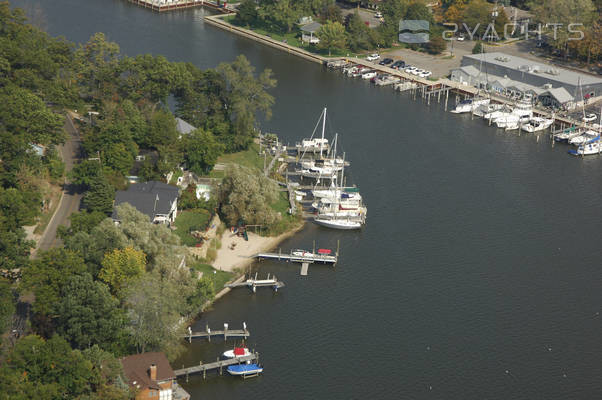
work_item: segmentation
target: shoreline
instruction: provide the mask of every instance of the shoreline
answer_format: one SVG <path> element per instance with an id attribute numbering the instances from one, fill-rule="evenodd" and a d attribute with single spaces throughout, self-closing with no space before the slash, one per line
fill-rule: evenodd
<path id="1" fill-rule="evenodd" d="M 306 221 L 302 220 L 300 224 L 292 229 L 274 237 L 262 237 L 253 233 L 249 236 L 256 239 L 259 238 L 264 238 L 264 242 L 258 246 L 253 248 L 254 253 L 252 255 L 262 252 L 266 252 L 275 248 L 285 240 L 291 238 L 305 227 Z M 223 270 L 234 273 L 234 277 L 226 283 L 238 283 L 244 281 L 246 274 L 246 269 L 256 261 L 255 257 L 247 256 L 241 256 L 239 253 L 234 256 L 245 257 L 229 270 L 223 269 Z M 232 289 L 224 286 L 211 300 L 207 300 L 203 305 L 200 312 L 196 317 L 191 319 L 193 322 L 202 318 L 202 314 L 208 311 L 213 304 L 231 291 Z M 216 267 L 216 263 L 219 258 L 219 253 L 218 251 L 218 256 L 212 265 L 215 269 L 222 270 Z M 223 246 L 219 251 L 226 250 L 230 250 L 228 248 Z"/>

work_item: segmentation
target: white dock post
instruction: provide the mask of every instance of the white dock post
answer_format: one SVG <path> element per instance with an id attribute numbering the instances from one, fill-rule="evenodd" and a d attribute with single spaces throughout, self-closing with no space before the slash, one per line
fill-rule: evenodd
<path id="1" fill-rule="evenodd" d="M 227 339 L 228 323 L 224 323 L 224 340 L 228 340 Z"/>
<path id="2" fill-rule="evenodd" d="M 208 326 L 207 324 L 206 326 L 207 336 L 209 343 L 211 339 L 211 332 L 209 327 Z"/>
<path id="3" fill-rule="evenodd" d="M 309 263 L 305 262 L 303 262 L 300 274 L 303 276 L 307 276 L 308 274 L 308 269 Z"/>
<path id="4" fill-rule="evenodd" d="M 192 330 L 190 326 L 188 327 L 189 337 L 189 343 L 191 343 L 192 335 Z"/>

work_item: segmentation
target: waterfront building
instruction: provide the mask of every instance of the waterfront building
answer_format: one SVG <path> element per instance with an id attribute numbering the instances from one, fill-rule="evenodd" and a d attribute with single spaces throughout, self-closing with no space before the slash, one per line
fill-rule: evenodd
<path id="1" fill-rule="evenodd" d="M 515 56 L 496 52 L 463 56 L 461 67 L 452 70 L 451 80 L 474 86 L 488 89 L 494 92 L 511 97 L 518 97 L 524 94 L 530 94 L 544 105 L 554 107 L 571 108 L 582 101 L 593 100 L 598 97 L 602 97 L 602 79 L 588 74 L 564 69 Z"/>
<path id="2" fill-rule="evenodd" d="M 120 360 L 128 385 L 136 391 L 136 400 L 148 399 L 167 400 L 189 400 L 190 396 L 177 383 L 175 374 L 164 353 L 158 352 L 150 352 L 148 353 L 138 354 L 125 357 Z"/>
<path id="3" fill-rule="evenodd" d="M 307 43 L 314 44 L 319 43 L 319 38 L 314 35 L 318 32 L 322 25 L 317 22 L 313 22 L 308 24 L 301 27 L 300 29 L 302 33 L 302 41 Z"/>

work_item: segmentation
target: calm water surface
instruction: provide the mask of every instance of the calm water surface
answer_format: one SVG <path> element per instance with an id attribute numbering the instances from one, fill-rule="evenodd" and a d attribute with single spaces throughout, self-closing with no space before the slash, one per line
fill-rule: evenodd
<path id="1" fill-rule="evenodd" d="M 299 266 L 264 262 L 260 273 L 274 273 L 288 285 L 280 293 L 236 291 L 221 300 L 197 324 L 197 328 L 246 321 L 252 333 L 249 345 L 258 349 L 266 369 L 263 377 L 245 381 L 228 377 L 192 378 L 184 385 L 194 399 L 276 398 L 297 399 L 590 399 L 602 397 L 601 286 L 600 252 L 602 158 L 579 159 L 567 155 L 565 146 L 550 147 L 549 138 L 505 133 L 486 126 L 483 121 L 444 112 L 440 105 L 427 106 L 394 92 L 341 76 L 320 67 L 203 24 L 203 9 L 157 14 L 118 0 L 20 0 L 50 33 L 80 42 L 101 30 L 127 54 L 160 53 L 172 60 L 189 61 L 205 69 L 244 53 L 258 69 L 272 68 L 278 80 L 273 119 L 262 126 L 290 143 L 309 135 L 323 106 L 329 106 L 329 132 L 340 132 L 343 149 L 352 163 L 350 177 L 361 189 L 369 208 L 367 227 L 360 232 L 335 232 L 309 224 L 302 233 L 282 244 L 282 248 L 311 247 L 314 239 L 323 247 L 334 247 L 340 239 L 342 256 L 336 269 L 311 265 L 308 277 L 299 277 Z M 212 360 L 231 345 L 218 340 L 211 343 L 194 342 L 174 367 Z"/>

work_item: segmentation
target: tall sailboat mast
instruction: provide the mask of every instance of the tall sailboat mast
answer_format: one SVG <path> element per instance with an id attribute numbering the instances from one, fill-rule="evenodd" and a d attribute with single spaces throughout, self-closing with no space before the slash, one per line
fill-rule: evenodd
<path id="1" fill-rule="evenodd" d="M 327 112 L 327 108 L 325 106 L 323 113 L 322 133 L 321 140 L 322 138 L 322 140 L 320 144 L 320 158 L 322 158 L 323 154 L 323 147 L 325 131 L 326 116 Z"/>

